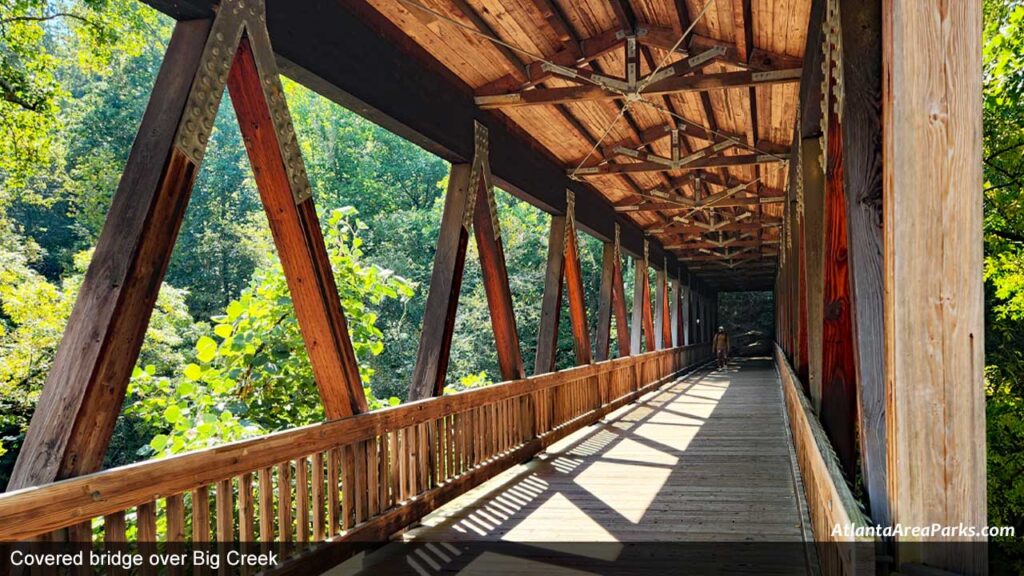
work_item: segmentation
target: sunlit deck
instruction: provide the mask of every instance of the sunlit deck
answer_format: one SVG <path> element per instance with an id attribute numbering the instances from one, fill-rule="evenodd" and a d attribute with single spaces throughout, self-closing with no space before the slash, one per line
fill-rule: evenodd
<path id="1" fill-rule="evenodd" d="M 770 360 L 735 361 L 724 371 L 701 370 L 653 392 L 552 446 L 549 450 L 470 491 L 424 518 L 421 525 L 400 536 L 405 542 L 444 542 L 457 544 L 448 553 L 432 554 L 397 545 L 339 568 L 333 573 L 349 573 L 357 564 L 375 570 L 397 571 L 404 565 L 435 566 L 431 573 L 457 571 L 467 567 L 501 573 L 503 564 L 522 571 L 527 564 L 507 563 L 508 555 L 461 545 L 471 542 L 535 543 L 512 548 L 514 555 L 542 563 L 558 556 L 557 565 L 572 566 L 566 556 L 579 555 L 580 568 L 598 558 L 613 563 L 624 547 L 603 545 L 579 547 L 566 542 L 799 542 L 811 539 L 804 498 L 791 449 L 779 379 Z M 792 561 L 785 573 L 809 573 L 807 555 L 787 554 Z M 697 547 L 683 548 L 679 552 L 697 552 Z M 469 554 L 456 554 L 452 550 L 469 550 Z"/>

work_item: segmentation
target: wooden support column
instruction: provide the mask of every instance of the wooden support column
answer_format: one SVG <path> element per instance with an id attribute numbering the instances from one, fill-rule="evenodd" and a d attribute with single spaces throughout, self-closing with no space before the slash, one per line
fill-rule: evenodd
<path id="1" fill-rule="evenodd" d="M 283 150 L 298 150 L 286 106 L 271 109 L 265 90 L 265 82 L 279 102 L 283 102 L 283 93 L 267 38 L 261 38 L 251 30 L 250 37 L 241 40 L 227 80 L 227 84 L 257 185 L 277 249 L 327 418 L 334 419 L 367 411 L 367 405 L 355 355 L 308 183 L 298 153 L 284 157 Z M 279 132 L 274 120 L 286 127 Z M 261 50 L 258 60 L 253 50 Z"/>
<path id="2" fill-rule="evenodd" d="M 668 315 L 666 312 L 668 307 L 667 294 L 667 284 L 666 271 L 663 269 L 656 269 L 656 276 L 654 317 L 655 349 L 664 349 L 671 339 L 665 337 L 665 330 L 668 326 Z"/>
<path id="3" fill-rule="evenodd" d="M 806 266 L 806 307 L 808 347 L 808 385 L 810 398 L 816 410 L 820 410 L 822 383 L 822 330 L 824 319 L 824 281 L 823 277 L 824 255 L 823 247 L 824 231 L 824 173 L 821 167 L 821 140 L 815 137 L 801 140 L 801 173 L 804 203 L 804 227 Z"/>
<path id="4" fill-rule="evenodd" d="M 609 360 L 610 344 L 610 334 L 612 310 L 612 299 L 615 250 L 611 242 L 603 242 L 600 284 L 598 302 L 598 316 L 596 330 L 595 355 L 597 361 Z"/>
<path id="5" fill-rule="evenodd" d="M 685 346 L 692 344 L 692 330 L 691 326 L 692 316 L 692 302 L 691 285 L 692 281 L 689 273 L 685 273 L 685 277 L 681 272 L 682 291 L 681 310 L 681 344 Z"/>
<path id="6" fill-rule="evenodd" d="M 633 258 L 634 270 L 634 278 L 631 320 L 630 329 L 631 327 L 630 343 L 631 349 L 637 354 L 641 353 L 643 344 L 642 338 L 643 330 L 643 308 L 644 288 L 647 276 L 643 260 Z"/>
<path id="7" fill-rule="evenodd" d="M 450 172 L 441 225 L 437 242 L 429 290 L 425 306 L 423 326 L 412 380 L 410 384 L 409 400 L 416 400 L 442 394 L 449 360 L 451 343 L 469 236 L 465 213 L 469 196 L 471 164 L 453 164 Z"/>
<path id="8" fill-rule="evenodd" d="M 631 338 L 626 306 L 626 300 L 624 288 L 624 280 L 622 268 L 622 260 L 620 237 L 620 229 L 617 223 L 614 229 L 614 243 L 612 287 L 612 308 L 616 323 L 616 337 L 619 348 L 619 357 L 629 356 L 634 350 L 639 351 L 639 349 L 631 347 Z"/>
<path id="9" fill-rule="evenodd" d="M 638 268 L 638 280 L 642 280 L 642 286 L 643 288 L 641 305 L 643 334 L 646 353 L 657 349 L 655 338 L 656 337 L 653 314 L 651 289 L 650 285 L 648 244 L 645 240 L 645 251 L 642 269 Z"/>
<path id="10" fill-rule="evenodd" d="M 488 159 L 488 131 L 477 122 L 476 126 L 473 164 L 453 164 L 450 175 L 425 311 L 417 358 L 409 393 L 410 401 L 439 395 L 443 393 L 470 229 L 474 229 L 492 323 L 499 365 L 504 381 L 525 377 L 509 287 Z"/>
<path id="11" fill-rule="evenodd" d="M 853 355 L 853 339 L 849 292 L 850 281 L 847 260 L 847 230 L 845 201 L 843 191 L 842 127 L 831 105 L 826 112 L 830 118 L 827 136 L 827 162 L 825 196 L 825 253 L 823 274 L 824 282 L 823 295 L 824 299 L 822 367 L 823 378 L 820 416 L 823 425 L 831 440 L 848 479 L 855 478 L 856 469 L 856 379 Z"/>
<path id="12" fill-rule="evenodd" d="M 672 278 L 670 286 L 671 300 L 670 317 L 669 321 L 671 334 L 671 347 L 678 347 L 682 345 L 681 339 L 683 332 L 681 322 L 681 306 L 682 298 L 681 281 L 677 272 L 677 276 Z"/>
<path id="13" fill-rule="evenodd" d="M 882 55 L 882 0 L 858 1 L 843 0 L 838 2 L 842 51 L 851 56 L 843 59 L 843 97 L 842 101 L 844 181 L 849 237 L 849 269 L 851 281 L 851 307 L 854 331 L 853 349 L 857 376 L 861 460 L 861 471 L 867 489 L 871 519 L 886 526 L 890 522 L 886 493 L 887 476 L 886 469 L 885 366 L 883 321 L 882 238 L 882 139 L 881 129 Z"/>
<path id="14" fill-rule="evenodd" d="M 981 6 L 972 2 L 923 2 L 907 0 L 883 0 L 882 79 L 884 289 L 883 293 L 889 510 L 892 522 L 905 525 L 984 526 L 986 522 L 986 466 L 984 364 L 982 207 Z M 915 563 L 963 574 L 986 574 L 986 546 L 970 546 L 896 547 L 897 564 Z"/>

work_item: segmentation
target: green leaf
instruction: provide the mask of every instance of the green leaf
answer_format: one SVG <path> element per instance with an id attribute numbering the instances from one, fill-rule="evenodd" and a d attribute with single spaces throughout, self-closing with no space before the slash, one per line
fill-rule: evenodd
<path id="1" fill-rule="evenodd" d="M 222 338 L 227 338 L 231 336 L 233 331 L 233 326 L 230 324 L 219 324 L 214 327 L 214 333 L 218 336 Z"/>
<path id="2" fill-rule="evenodd" d="M 152 449 L 157 452 L 162 452 L 167 445 L 170 439 L 167 435 L 162 434 L 158 434 L 152 438 L 149 444 Z"/>
<path id="3" fill-rule="evenodd" d="M 182 417 L 182 412 L 180 408 L 176 405 L 170 405 L 164 411 L 163 415 L 166 421 L 173 424 L 178 422 Z"/>
<path id="4" fill-rule="evenodd" d="M 197 342 L 196 347 L 198 360 L 202 362 L 211 362 L 216 355 L 217 349 L 217 343 L 212 339 L 207 336 L 202 336 Z"/>
<path id="5" fill-rule="evenodd" d="M 191 363 L 185 366 L 183 371 L 183 375 L 189 380 L 194 382 L 200 380 L 202 376 L 202 368 L 196 364 Z"/>

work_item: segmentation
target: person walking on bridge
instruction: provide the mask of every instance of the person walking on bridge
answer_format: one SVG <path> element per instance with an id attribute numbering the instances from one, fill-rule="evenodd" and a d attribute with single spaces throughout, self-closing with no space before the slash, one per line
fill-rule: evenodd
<path id="1" fill-rule="evenodd" d="M 714 351 L 716 355 L 717 363 L 718 368 L 724 368 L 727 364 L 729 348 L 729 337 L 723 326 L 719 326 L 712 343 Z"/>

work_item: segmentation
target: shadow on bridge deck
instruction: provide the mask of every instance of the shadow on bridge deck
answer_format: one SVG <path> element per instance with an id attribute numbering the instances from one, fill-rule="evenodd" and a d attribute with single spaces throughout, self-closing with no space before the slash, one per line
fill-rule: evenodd
<path id="1" fill-rule="evenodd" d="M 510 470 L 443 506 L 388 546 L 337 567 L 330 574 L 385 573 L 431 574 L 510 573 L 557 574 L 635 573 L 639 565 L 658 565 L 674 574 L 683 566 L 707 573 L 812 574 L 813 561 L 804 498 L 795 467 L 778 379 L 770 359 L 734 360 L 727 369 L 692 373 L 609 415 L 604 421 L 571 435 L 531 461 Z M 633 567 L 625 572 L 610 569 L 613 565 Z"/>

